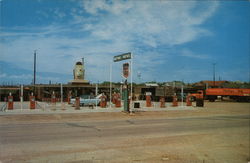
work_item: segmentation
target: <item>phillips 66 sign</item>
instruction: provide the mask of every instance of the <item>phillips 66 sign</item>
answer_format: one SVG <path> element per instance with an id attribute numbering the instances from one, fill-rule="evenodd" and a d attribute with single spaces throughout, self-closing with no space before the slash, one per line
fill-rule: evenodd
<path id="1" fill-rule="evenodd" d="M 123 66 L 123 76 L 124 78 L 128 78 L 129 74 L 129 63 L 124 63 Z"/>

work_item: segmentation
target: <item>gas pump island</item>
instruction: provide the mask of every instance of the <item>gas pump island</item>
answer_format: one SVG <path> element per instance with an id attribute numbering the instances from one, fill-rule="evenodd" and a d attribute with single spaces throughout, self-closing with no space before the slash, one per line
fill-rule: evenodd
<path id="1" fill-rule="evenodd" d="M 127 81 L 127 79 L 129 75 L 129 63 L 124 63 L 123 66 L 123 71 L 122 75 L 125 79 L 125 81 L 122 89 L 123 89 L 124 106 L 124 111 L 126 112 L 130 112 L 129 106 L 130 102 L 129 95 L 129 91 Z M 132 59 L 132 55 L 129 51 L 129 53 L 122 54 L 117 56 L 114 56 L 114 62 L 116 62 L 128 59 Z M 131 98 L 132 96 L 132 95 L 131 93 Z M 132 91 L 131 89 L 131 91 L 132 94 Z M 132 88 L 132 86 L 130 87 Z M 132 82 L 131 83 L 132 85 Z"/>

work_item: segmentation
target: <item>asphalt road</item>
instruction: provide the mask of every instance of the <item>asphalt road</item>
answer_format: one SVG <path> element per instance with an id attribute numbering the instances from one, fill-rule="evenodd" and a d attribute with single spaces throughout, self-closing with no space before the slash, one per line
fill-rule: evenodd
<path id="1" fill-rule="evenodd" d="M 249 157 L 249 124 L 250 120 L 248 115 L 242 115 L 232 116 L 227 115 L 223 116 L 188 117 L 176 118 L 167 118 L 163 117 L 142 119 L 138 119 L 130 116 L 126 119 L 119 120 L 115 119 L 94 121 L 90 120 L 70 121 L 62 119 L 56 122 L 30 123 L 12 123 L 0 124 L 0 162 L 198 162 L 246 162 Z"/>

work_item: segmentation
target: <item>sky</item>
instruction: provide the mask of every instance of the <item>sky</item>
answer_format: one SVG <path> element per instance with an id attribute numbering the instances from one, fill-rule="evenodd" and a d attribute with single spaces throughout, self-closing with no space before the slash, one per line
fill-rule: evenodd
<path id="1" fill-rule="evenodd" d="M 31 84 L 33 77 L 33 59 L 35 49 L 37 54 L 37 74 L 36 83 L 66 83 L 73 79 L 73 70 L 75 63 L 85 57 L 85 77 L 92 83 L 110 81 L 110 71 L 112 67 L 112 81 L 119 82 L 123 80 L 122 73 L 122 64 L 126 62 L 132 62 L 133 82 L 145 82 L 154 81 L 158 82 L 181 81 L 188 83 L 198 82 L 204 80 L 213 80 L 213 64 L 215 64 L 215 74 L 216 80 L 240 81 L 249 82 L 250 76 L 250 5 L 250 1 L 210 1 L 206 0 L 202 1 L 180 0 L 176 1 L 168 0 L 89 0 L 0 0 L 1 13 L 0 36 L 0 84 L 12 83 L 17 84 Z M 119 62 L 113 62 L 113 57 L 130 51 L 133 56 L 133 61 L 127 60 Z"/>

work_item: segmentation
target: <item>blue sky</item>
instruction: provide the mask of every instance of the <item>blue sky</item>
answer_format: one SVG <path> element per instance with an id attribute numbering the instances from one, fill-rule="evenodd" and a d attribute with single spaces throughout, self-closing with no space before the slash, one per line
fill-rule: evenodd
<path id="1" fill-rule="evenodd" d="M 33 52 L 37 49 L 37 83 L 60 82 L 65 83 L 73 79 L 72 70 L 75 62 L 84 57 L 86 62 L 86 78 L 92 82 L 109 81 L 110 64 L 112 63 L 112 81 L 122 81 L 121 72 L 122 62 L 114 63 L 112 62 L 113 56 L 128 52 L 132 52 L 134 56 L 133 63 L 133 78 L 136 82 L 143 81 L 156 81 L 160 82 L 178 80 L 186 82 L 194 82 L 213 79 L 213 63 L 216 63 L 216 79 L 235 81 L 249 81 L 250 55 L 249 43 L 250 17 L 250 1 L 173 1 L 161 0 L 157 1 L 139 0 L 132 1 L 128 0 L 115 1 L 95 0 L 90 1 L 86 0 L 1 0 L 0 63 L 0 83 L 9 82 L 24 84 L 31 83 L 33 76 Z M 140 79 L 137 75 L 142 74 Z"/>

